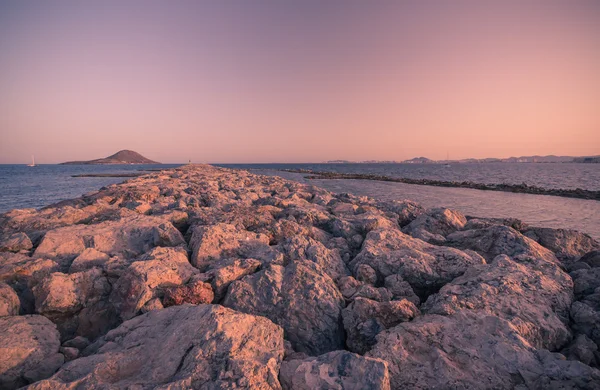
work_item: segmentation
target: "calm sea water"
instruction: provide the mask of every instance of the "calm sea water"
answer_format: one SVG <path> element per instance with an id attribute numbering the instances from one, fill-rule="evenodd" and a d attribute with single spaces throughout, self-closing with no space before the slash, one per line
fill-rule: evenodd
<path id="1" fill-rule="evenodd" d="M 533 185 L 544 188 L 600 190 L 600 164 L 550 163 L 489 163 L 481 164 L 475 163 L 453 164 L 449 167 L 439 164 L 354 164 L 225 164 L 220 166 L 248 169 L 307 169 L 318 171 L 350 173 L 375 174 L 401 178 L 441 180 L 452 181 L 469 181 L 486 184 L 522 184 Z"/>
<path id="2" fill-rule="evenodd" d="M 179 166 L 180 164 L 174 165 L 151 165 L 39 165 L 35 167 L 28 167 L 24 165 L 0 165 L 0 213 L 16 208 L 39 208 L 63 200 L 74 198 L 108 185 L 123 182 L 127 178 L 75 178 L 70 176 L 89 173 L 110 173 L 137 172 L 142 169 L 164 169 Z"/>
<path id="3" fill-rule="evenodd" d="M 281 176 L 292 180 L 309 182 L 334 192 L 347 192 L 382 199 L 412 199 L 428 207 L 444 206 L 457 209 L 468 215 L 484 217 L 515 217 L 535 226 L 576 229 L 600 239 L 600 202 L 596 201 L 524 194 L 519 194 L 456 188 L 446 188 L 360 180 L 305 180 L 304 175 L 277 171 L 277 169 L 308 169 L 348 173 L 368 173 L 399 177 L 468 181 L 487 183 L 502 183 L 535 185 L 546 188 L 581 188 L 591 190 L 600 190 L 600 164 L 528 164 L 494 163 L 488 164 L 457 164 L 447 168 L 441 165 L 386 164 L 225 164 L 220 166 L 243 169 L 250 169 L 256 173 Z M 123 182 L 127 178 L 74 178 L 70 176 L 85 173 L 104 173 L 135 172 L 146 169 L 171 168 L 179 165 L 42 165 L 32 168 L 21 165 L 0 165 L 0 213 L 16 208 L 39 208 L 62 200 L 74 198 L 108 185 Z"/>

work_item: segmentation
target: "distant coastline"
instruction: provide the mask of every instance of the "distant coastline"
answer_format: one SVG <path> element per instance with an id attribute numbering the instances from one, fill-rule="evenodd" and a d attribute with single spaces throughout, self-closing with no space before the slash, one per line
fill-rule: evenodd
<path id="1" fill-rule="evenodd" d="M 417 157 L 407 160 L 398 161 L 392 160 L 369 160 L 361 161 L 339 160 L 333 160 L 325 161 L 325 163 L 334 164 L 373 163 L 387 163 L 410 164 L 448 164 L 471 163 L 600 163 L 600 155 L 594 156 L 554 156 L 556 155 L 540 156 L 527 156 L 503 158 L 489 158 L 479 159 L 471 158 L 455 160 L 434 160 L 424 157 Z"/>

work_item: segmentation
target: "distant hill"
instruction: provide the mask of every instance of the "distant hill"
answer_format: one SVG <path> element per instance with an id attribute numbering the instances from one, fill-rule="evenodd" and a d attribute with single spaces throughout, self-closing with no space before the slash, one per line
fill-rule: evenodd
<path id="1" fill-rule="evenodd" d="M 412 159 L 403 161 L 403 163 L 423 164 L 433 163 L 437 163 L 437 161 L 432 160 L 425 157 L 417 157 Z"/>
<path id="2" fill-rule="evenodd" d="M 476 159 L 472 158 L 457 160 L 433 160 L 422 157 L 419 157 L 403 161 L 403 163 L 420 163 L 429 164 L 452 163 L 489 163 L 493 162 L 514 163 L 572 163 L 570 162 L 579 163 L 596 163 L 600 162 L 600 156 L 581 157 L 567 156 L 554 156 L 556 155 L 540 156 L 527 156 L 503 158 L 492 158 Z"/>
<path id="3" fill-rule="evenodd" d="M 98 159 L 85 161 L 73 161 L 61 163 L 64 165 L 88 165 L 111 164 L 160 164 L 160 163 L 146 158 L 138 153 L 134 151 L 128 150 L 122 150 L 114 154 L 105 158 Z"/>

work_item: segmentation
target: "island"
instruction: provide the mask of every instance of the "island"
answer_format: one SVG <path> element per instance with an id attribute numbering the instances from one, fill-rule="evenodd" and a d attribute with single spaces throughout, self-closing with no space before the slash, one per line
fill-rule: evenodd
<path id="1" fill-rule="evenodd" d="M 72 161 L 61 163 L 61 165 L 94 165 L 117 164 L 159 164 L 161 163 L 149 159 L 134 151 L 128 150 L 122 150 L 112 155 L 105 158 L 103 158 L 85 161 Z"/>

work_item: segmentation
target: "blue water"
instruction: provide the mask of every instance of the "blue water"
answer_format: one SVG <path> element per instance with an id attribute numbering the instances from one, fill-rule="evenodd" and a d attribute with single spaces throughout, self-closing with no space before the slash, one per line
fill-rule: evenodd
<path id="1" fill-rule="evenodd" d="M 39 208 L 60 201 L 77 197 L 105 186 L 125 181 L 128 178 L 75 178 L 70 176 L 89 173 L 110 173 L 137 172 L 142 169 L 164 169 L 179 166 L 180 164 L 171 165 L 161 164 L 154 164 L 150 165 L 39 165 L 35 167 L 28 167 L 24 165 L 0 165 L 0 213 L 16 208 Z"/>

